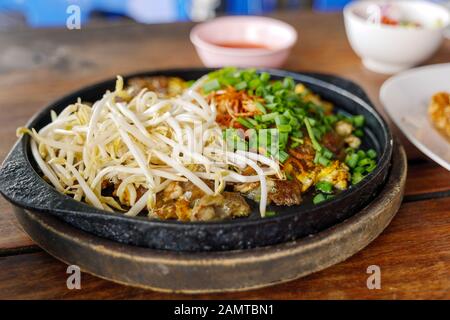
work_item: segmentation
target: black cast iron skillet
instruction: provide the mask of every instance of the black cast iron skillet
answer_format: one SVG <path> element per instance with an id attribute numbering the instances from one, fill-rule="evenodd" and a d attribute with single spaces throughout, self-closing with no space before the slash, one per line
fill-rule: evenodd
<path id="1" fill-rule="evenodd" d="M 334 76 L 308 73 L 298 73 L 276 70 L 266 70 L 275 78 L 290 76 L 297 82 L 301 82 L 323 98 L 334 103 L 336 109 L 351 114 L 363 114 L 366 120 L 365 146 L 373 148 L 378 152 L 378 167 L 357 185 L 351 187 L 331 200 L 317 205 L 307 201 L 299 206 L 273 208 L 279 213 L 273 218 L 260 218 L 256 208 L 250 217 L 218 222 L 187 222 L 151 220 L 145 217 L 128 217 L 118 213 L 106 212 L 80 202 L 60 193 L 42 179 L 32 157 L 29 145 L 30 138 L 27 134 L 18 141 L 4 162 L 0 171 L 0 191 L 14 206 L 16 210 L 29 210 L 54 215 L 75 227 L 96 235 L 124 243 L 153 248 L 178 251 L 213 251 L 243 249 L 269 245 L 288 241 L 312 234 L 334 225 L 354 214 L 372 199 L 383 185 L 389 169 L 393 144 L 392 136 L 386 124 L 375 110 L 363 90 L 352 82 Z M 51 104 L 31 119 L 27 126 L 39 129 L 50 121 L 50 109 L 59 113 L 65 106 L 74 102 L 79 96 L 84 101 L 94 101 L 100 98 L 106 90 L 113 90 L 115 83 L 115 78 L 86 87 L 70 94 Z M 155 75 L 178 76 L 187 80 L 196 79 L 212 70 L 202 68 L 196 69 L 161 70 L 130 75 L 126 79 L 137 76 L 151 76 Z"/>

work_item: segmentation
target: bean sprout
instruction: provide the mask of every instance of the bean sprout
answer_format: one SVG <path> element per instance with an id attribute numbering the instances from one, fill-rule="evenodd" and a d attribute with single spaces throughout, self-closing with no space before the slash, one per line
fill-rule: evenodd
<path id="1" fill-rule="evenodd" d="M 164 189 L 173 181 L 190 181 L 207 195 L 212 195 L 222 192 L 226 182 L 260 182 L 261 186 L 260 212 L 264 217 L 267 200 L 266 176 L 280 175 L 280 168 L 276 161 L 255 153 L 247 152 L 231 152 L 223 149 L 226 145 L 219 125 L 215 120 L 217 112 L 214 102 L 208 103 L 204 97 L 197 91 L 204 79 L 200 79 L 180 96 L 173 98 L 160 98 L 154 93 L 144 89 L 133 98 L 126 99 L 128 93 L 123 87 L 123 79 L 118 77 L 115 91 L 108 92 L 90 107 L 79 100 L 63 109 L 58 115 L 52 111 L 51 116 L 52 121 L 38 132 L 33 129 L 22 129 L 22 133 L 30 133 L 32 155 L 43 174 L 58 191 L 73 195 L 75 199 L 86 202 L 98 208 L 110 211 L 114 209 L 126 211 L 126 215 L 135 216 L 145 209 L 151 211 L 155 203 L 156 194 Z M 101 194 L 107 184 L 115 184 L 115 198 Z M 241 171 L 247 166 L 251 167 L 257 175 L 243 175 Z M 214 189 L 207 184 L 208 180 L 214 182 Z"/>

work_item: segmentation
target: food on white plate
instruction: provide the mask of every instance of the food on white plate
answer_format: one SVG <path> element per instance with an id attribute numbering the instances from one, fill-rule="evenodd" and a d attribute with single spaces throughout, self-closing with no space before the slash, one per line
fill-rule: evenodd
<path id="1" fill-rule="evenodd" d="M 450 92 L 440 92 L 433 95 L 430 102 L 428 109 L 429 116 L 431 121 L 435 127 L 440 132 L 448 139 L 450 139 Z"/>
<path id="2" fill-rule="evenodd" d="M 109 91 L 93 104 L 79 100 L 66 107 L 58 114 L 52 110 L 50 123 L 38 131 L 33 128 L 18 128 L 18 134 L 30 134 L 32 154 L 45 179 L 59 191 L 103 210 L 121 212 L 129 216 L 144 215 L 161 220 L 202 221 L 218 220 L 249 216 L 252 204 L 257 202 L 262 217 L 269 217 L 277 214 L 276 210 L 267 210 L 267 205 L 282 206 L 300 205 L 306 198 L 316 204 L 326 201 L 363 179 L 377 167 L 375 150 L 361 150 L 365 121 L 362 115 L 348 115 L 334 112 L 332 104 L 323 100 L 300 83 L 295 83 L 290 77 L 274 81 L 267 72 L 259 73 L 252 69 L 243 70 L 230 67 L 212 72 L 194 81 L 162 76 L 133 78 L 125 84 L 119 75 L 114 91 Z"/>

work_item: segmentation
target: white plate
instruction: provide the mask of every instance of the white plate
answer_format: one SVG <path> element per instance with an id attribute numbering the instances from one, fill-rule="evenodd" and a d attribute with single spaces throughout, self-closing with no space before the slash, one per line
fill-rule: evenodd
<path id="1" fill-rule="evenodd" d="M 433 126 L 428 117 L 427 109 L 432 96 L 439 91 L 445 91 L 450 92 L 450 63 L 422 67 L 406 71 L 395 76 L 387 80 L 381 88 L 380 95 L 380 99 L 389 115 L 395 123 L 410 141 L 425 154 L 433 160 L 445 168 L 450 171 L 450 142 L 439 133 Z"/>

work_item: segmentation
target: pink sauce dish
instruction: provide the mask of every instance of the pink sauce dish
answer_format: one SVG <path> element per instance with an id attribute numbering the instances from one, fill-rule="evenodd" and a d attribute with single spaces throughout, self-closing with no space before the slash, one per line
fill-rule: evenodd
<path id="1" fill-rule="evenodd" d="M 233 65 L 239 67 L 258 67 L 277 68 L 283 65 L 289 55 L 291 49 L 297 40 L 297 32 L 293 27 L 286 23 L 272 18 L 256 16 L 228 16 L 214 19 L 210 21 L 198 24 L 191 30 L 190 37 L 191 41 L 194 45 L 200 58 L 206 67 L 217 67 Z"/>

